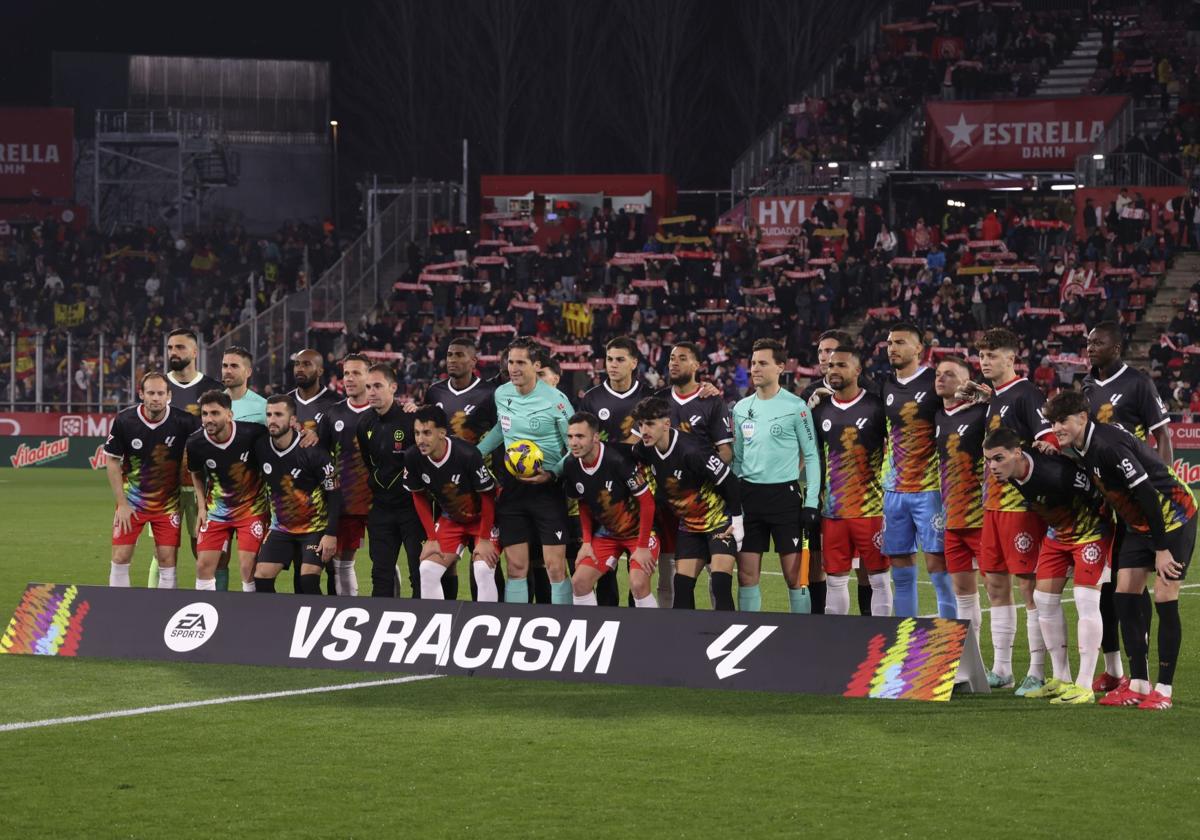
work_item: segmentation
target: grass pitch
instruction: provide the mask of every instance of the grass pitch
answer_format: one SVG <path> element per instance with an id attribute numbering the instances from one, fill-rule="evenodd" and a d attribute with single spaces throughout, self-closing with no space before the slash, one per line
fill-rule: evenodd
<path id="1" fill-rule="evenodd" d="M 828 837 L 1073 836 L 1129 824 L 1142 836 L 1193 836 L 1197 811 L 1187 792 L 1200 775 L 1200 662 L 1193 636 L 1200 625 L 1200 588 L 1181 598 L 1185 633 L 1173 711 L 1157 713 L 1089 707 L 1059 708 L 1006 693 L 933 704 L 726 692 L 534 683 L 457 677 L 0 732 L 0 837 L 528 837 L 789 836 L 812 831 Z M 384 675 L 323 671 L 0 656 L 0 724 L 100 713 L 153 705 L 382 679 Z M 27 581 L 107 583 L 111 505 L 103 474 L 60 469 L 0 470 L 0 536 L 6 549 L 0 564 L 0 623 L 6 624 Z M 784 610 L 786 597 L 781 577 L 764 578 L 765 609 Z M 133 578 L 144 582 L 149 543 L 138 549 Z M 934 612 L 932 587 L 922 585 L 922 612 Z M 179 585 L 192 586 L 186 547 Z M 1023 621 L 1019 621 L 1017 659 L 1025 648 Z M 359 581 L 370 578 L 364 551 Z M 991 660 L 985 620 L 983 648 Z"/>

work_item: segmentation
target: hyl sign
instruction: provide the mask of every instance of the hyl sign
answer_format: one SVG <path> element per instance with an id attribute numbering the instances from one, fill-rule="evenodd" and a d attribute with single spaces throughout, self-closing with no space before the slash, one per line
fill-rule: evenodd
<path id="1" fill-rule="evenodd" d="M 818 201 L 823 200 L 840 217 L 850 205 L 852 196 L 847 193 L 759 197 L 751 199 L 749 221 L 761 228 L 763 240 L 786 240 L 803 232 L 802 226 L 810 217 Z"/>

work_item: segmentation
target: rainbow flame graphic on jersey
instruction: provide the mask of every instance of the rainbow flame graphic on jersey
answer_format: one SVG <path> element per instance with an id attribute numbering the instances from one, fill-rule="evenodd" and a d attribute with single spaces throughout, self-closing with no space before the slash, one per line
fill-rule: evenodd
<path id="1" fill-rule="evenodd" d="M 883 485 L 885 490 L 909 493 L 939 491 L 939 482 L 934 424 L 931 420 L 917 416 L 920 406 L 916 401 L 907 401 L 901 409 L 899 423 L 889 423 L 887 442 L 886 471 Z"/>
<path id="2" fill-rule="evenodd" d="M 841 430 L 837 446 L 828 445 L 825 462 L 825 493 L 823 513 L 824 517 L 843 519 L 883 516 L 883 496 L 879 478 L 883 460 L 882 450 L 868 451 L 858 440 L 858 430 L 850 425 Z"/>

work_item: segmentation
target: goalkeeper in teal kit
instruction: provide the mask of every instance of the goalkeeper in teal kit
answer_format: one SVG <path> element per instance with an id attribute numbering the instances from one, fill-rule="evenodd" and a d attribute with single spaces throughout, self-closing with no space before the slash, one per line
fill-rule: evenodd
<path id="1" fill-rule="evenodd" d="M 502 445 L 506 447 L 519 440 L 530 440 L 541 448 L 544 460 L 541 469 L 529 477 L 515 477 L 502 469 L 496 470 L 501 480 L 501 489 L 496 506 L 496 521 L 507 564 L 504 600 L 509 603 L 528 603 L 529 543 L 536 540 L 540 544 L 551 585 L 551 599 L 553 604 L 573 604 L 573 591 L 566 565 L 566 544 L 569 538 L 566 498 L 558 482 L 567 445 L 567 420 L 572 410 L 569 401 L 561 392 L 538 379 L 533 357 L 538 347 L 527 339 L 517 339 L 507 349 L 507 367 L 509 381 L 496 389 L 494 398 L 498 422 L 479 443 L 479 450 L 486 455 Z"/>
<path id="2" fill-rule="evenodd" d="M 744 517 L 744 537 L 738 553 L 738 610 L 758 612 L 761 608 L 760 576 L 762 556 L 774 541 L 789 592 L 790 611 L 796 613 L 812 612 L 812 600 L 818 600 L 819 611 L 823 611 L 823 581 L 813 587 L 822 591 L 811 594 L 801 577 L 801 535 L 819 522 L 818 504 L 822 470 L 812 418 L 805 402 L 780 386 L 779 380 L 787 356 L 781 343 L 773 339 L 758 339 L 753 346 L 750 376 L 756 392 L 738 402 L 733 409 L 734 440 L 732 469 L 741 481 L 741 494 Z M 803 469 L 805 486 L 802 494 L 800 480 L 801 465 Z"/>

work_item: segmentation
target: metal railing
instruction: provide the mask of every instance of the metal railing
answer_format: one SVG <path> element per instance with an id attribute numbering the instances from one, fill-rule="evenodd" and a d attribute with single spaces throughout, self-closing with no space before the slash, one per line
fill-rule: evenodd
<path id="1" fill-rule="evenodd" d="M 216 113 L 175 109 L 131 109 L 109 110 L 96 110 L 96 135 L 197 134 L 217 134 L 222 129 L 219 117 Z"/>
<path id="2" fill-rule="evenodd" d="M 1182 175 L 1173 172 L 1148 155 L 1123 153 L 1107 154 L 1098 153 L 1076 157 L 1075 172 L 1076 185 L 1080 187 L 1124 186 L 1166 187 L 1184 186 L 1185 180 Z"/>

